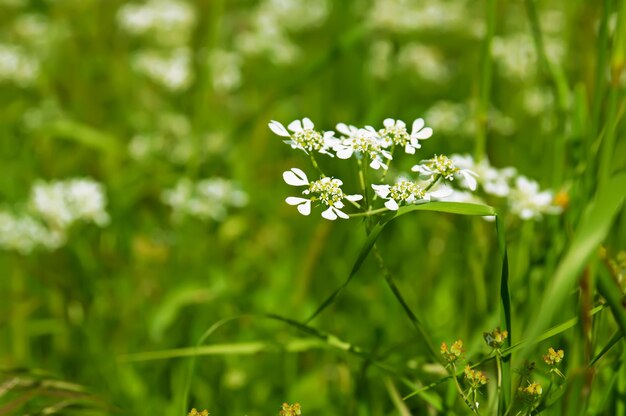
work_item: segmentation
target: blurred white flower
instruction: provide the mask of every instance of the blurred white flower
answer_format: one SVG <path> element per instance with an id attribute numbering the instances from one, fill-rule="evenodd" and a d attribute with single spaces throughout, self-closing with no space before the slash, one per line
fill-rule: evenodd
<path id="1" fill-rule="evenodd" d="M 458 0 L 453 2 L 440 0 L 424 0 L 417 2 L 413 0 L 375 0 L 368 13 L 367 20 L 370 26 L 376 29 L 399 33 L 434 30 L 439 31 L 447 31 L 459 29 L 467 29 L 467 23 L 471 18 L 467 12 L 466 1 Z"/>
<path id="2" fill-rule="evenodd" d="M 174 92 L 178 92 L 186 89 L 192 83 L 193 75 L 191 67 L 191 51 L 187 48 L 177 48 L 167 53 L 163 52 L 147 50 L 137 52 L 134 57 L 133 64 L 136 71 L 143 74 L 165 88 Z"/>
<path id="3" fill-rule="evenodd" d="M 74 223 L 80 221 L 93 222 L 101 227 L 109 223 L 109 216 L 105 209 L 107 201 L 101 184 L 89 179 L 71 179 L 63 181 L 41 182 L 35 184 L 31 190 L 29 203 L 37 214 L 54 228 L 65 229 L 69 227 Z"/>
<path id="4" fill-rule="evenodd" d="M 53 250 L 63 245 L 65 241 L 65 235 L 61 232 L 57 230 L 52 230 L 30 215 L 24 214 L 17 215 L 7 212 L 0 211 L 0 249 L 17 251 L 22 254 L 28 254 L 41 246 L 46 249 Z"/>
<path id="5" fill-rule="evenodd" d="M 381 79 L 387 79 L 389 76 L 392 68 L 393 46 L 388 40 L 377 40 L 370 45 L 369 62 L 367 67 L 371 72 L 374 77 Z"/>
<path id="6" fill-rule="evenodd" d="M 34 84 L 39 74 L 40 65 L 37 59 L 27 54 L 23 49 L 18 46 L 4 44 L 0 44 L 0 83 L 5 82 L 11 82 L 21 87 L 26 87 Z"/>
<path id="7" fill-rule="evenodd" d="M 252 13 L 250 30 L 240 33 L 235 40 L 235 44 L 240 52 L 247 55 L 267 55 L 276 64 L 283 65 L 291 63 L 297 59 L 300 54 L 300 50 L 289 38 L 289 32 L 299 32 L 315 28 L 325 21 L 328 14 L 329 4 L 327 0 L 306 1 L 296 0 L 264 0 Z"/>
<path id="8" fill-rule="evenodd" d="M 413 72 L 423 79 L 429 81 L 438 83 L 446 81 L 450 75 L 450 71 L 441 54 L 436 48 L 422 45 L 415 43 L 408 43 L 399 50 L 398 57 L 398 63 L 399 67 Z"/>
<path id="9" fill-rule="evenodd" d="M 242 78 L 241 73 L 241 67 L 242 61 L 241 56 L 237 53 L 218 49 L 210 52 L 209 62 L 211 69 L 212 84 L 215 90 L 222 93 L 231 91 L 240 86 Z"/>
<path id="10" fill-rule="evenodd" d="M 272 120 L 268 125 L 272 132 L 279 136 L 289 138 L 289 140 L 284 140 L 284 143 L 288 144 L 294 149 L 299 149 L 307 153 L 314 151 L 331 156 L 335 156 L 328 151 L 338 143 L 338 139 L 334 138 L 334 131 L 320 132 L 314 130 L 314 123 L 307 117 L 301 120 L 296 120 L 292 122 L 285 128 L 282 123 Z"/>
<path id="11" fill-rule="evenodd" d="M 517 215 L 523 220 L 536 219 L 540 219 L 543 214 L 557 214 L 561 212 L 561 208 L 553 204 L 553 193 L 549 190 L 541 191 L 537 182 L 529 179 L 524 176 L 518 176 L 515 181 L 515 186 L 510 193 L 509 202 L 511 212 Z"/>
<path id="12" fill-rule="evenodd" d="M 165 190 L 162 194 L 162 199 L 164 203 L 172 208 L 174 220 L 180 220 L 186 216 L 194 217 L 204 220 L 210 220 L 221 221 L 227 216 L 229 207 L 242 207 L 246 205 L 248 201 L 248 196 L 238 185 L 227 179 L 215 177 L 194 182 L 188 178 L 183 178 L 178 181 L 174 188 Z"/>
<path id="13" fill-rule="evenodd" d="M 363 199 L 363 196 L 358 194 L 350 195 L 344 193 L 341 188 L 343 183 L 340 179 L 324 177 L 316 181 L 310 182 L 304 172 L 296 167 L 283 173 L 283 178 L 287 184 L 294 186 L 304 186 L 308 187 L 301 194 L 307 197 L 288 197 L 285 201 L 290 205 L 295 205 L 301 214 L 307 216 L 311 213 L 311 204 L 316 203 L 329 207 L 321 214 L 324 219 L 333 220 L 340 218 L 347 219 L 350 217 L 341 210 L 344 206 L 343 199 L 353 202 Z"/>
<path id="14" fill-rule="evenodd" d="M 150 0 L 143 4 L 128 3 L 121 7 L 118 12 L 117 17 L 118 22 L 124 30 L 133 35 L 153 35 L 160 44 L 166 44 L 170 46 L 181 45 L 187 42 L 194 27 L 196 19 L 195 12 L 191 5 L 185 1 L 167 0 Z"/>
<path id="15" fill-rule="evenodd" d="M 477 164 L 471 155 L 464 155 L 454 154 L 449 157 L 458 168 L 475 172 L 477 176 L 478 182 L 486 193 L 492 195 L 500 197 L 507 197 L 510 191 L 510 182 L 516 174 L 516 169 L 512 167 L 508 167 L 500 169 L 495 168 L 490 165 L 489 161 L 486 157 Z"/>
<path id="16" fill-rule="evenodd" d="M 500 70 L 504 76 L 520 81 L 531 79 L 537 70 L 537 56 L 534 44 L 531 35 L 527 33 L 519 33 L 504 37 L 495 37 L 492 44 L 492 54 Z M 551 62 L 556 64 L 562 62 L 564 55 L 564 49 L 562 44 L 558 39 L 551 37 L 544 37 L 544 46 L 547 57 Z"/>
<path id="17" fill-rule="evenodd" d="M 388 167 L 385 163 L 385 159 L 392 160 L 392 155 L 384 148 L 386 144 L 378 135 L 376 131 L 370 126 L 363 128 L 358 128 L 354 126 L 349 126 L 343 123 L 339 123 L 336 127 L 339 132 L 344 135 L 334 147 L 333 149 L 336 153 L 337 157 L 341 159 L 347 159 L 354 155 L 361 160 L 366 155 L 370 160 L 369 166 L 376 170 L 380 168 L 387 169 Z"/>

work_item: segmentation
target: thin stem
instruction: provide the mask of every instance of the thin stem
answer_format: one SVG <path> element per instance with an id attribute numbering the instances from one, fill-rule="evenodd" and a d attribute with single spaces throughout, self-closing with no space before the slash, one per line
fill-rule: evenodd
<path id="1" fill-rule="evenodd" d="M 326 176 L 321 169 L 318 164 L 313 154 L 311 153 L 309 153 L 310 159 L 315 169 L 319 172 L 322 177 L 324 177 Z"/>
<path id="2" fill-rule="evenodd" d="M 465 394 L 462 389 L 456 375 L 457 373 L 456 365 L 453 363 L 451 364 L 452 370 L 452 376 L 456 387 L 459 394 L 465 403 L 470 409 L 475 414 L 479 414 L 475 406 L 469 399 Z"/>
<path id="3" fill-rule="evenodd" d="M 367 212 L 351 214 L 349 216 L 350 218 L 357 217 L 367 217 L 379 214 L 390 210 L 387 208 L 379 208 L 379 209 L 367 211 Z"/>
<path id="4" fill-rule="evenodd" d="M 498 414 L 501 414 L 502 408 L 501 410 L 502 402 L 500 399 L 502 387 L 502 358 L 499 351 L 496 351 L 496 355 L 497 377 L 497 390 L 496 392 L 497 396 L 497 400 Z"/>

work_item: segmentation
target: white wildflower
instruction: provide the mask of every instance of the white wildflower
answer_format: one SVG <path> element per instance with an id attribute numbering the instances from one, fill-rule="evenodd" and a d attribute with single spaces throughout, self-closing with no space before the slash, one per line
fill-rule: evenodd
<path id="1" fill-rule="evenodd" d="M 344 207 L 343 199 L 353 202 L 363 199 L 363 196 L 358 194 L 350 195 L 344 193 L 341 188 L 343 183 L 340 179 L 334 178 L 324 177 L 311 183 L 304 172 L 296 167 L 290 170 L 283 173 L 283 178 L 287 184 L 294 186 L 306 186 L 307 188 L 301 192 L 306 197 L 288 197 L 285 201 L 290 205 L 295 205 L 300 213 L 306 216 L 310 214 L 312 204 L 315 203 L 329 207 L 321 214 L 325 219 L 334 220 L 340 217 L 348 220 L 349 216 L 340 210 Z"/>
<path id="2" fill-rule="evenodd" d="M 133 35 L 152 35 L 162 44 L 166 44 L 170 46 L 181 45 L 187 42 L 195 24 L 196 18 L 192 6 L 188 3 L 183 1 L 169 0 L 151 0 L 143 4 L 128 3 L 121 7 L 118 12 L 117 17 L 118 22 L 124 30 Z"/>
<path id="3" fill-rule="evenodd" d="M 413 72 L 423 79 L 429 81 L 440 83 L 446 81 L 450 75 L 450 71 L 443 58 L 440 52 L 435 48 L 414 43 L 409 43 L 401 48 L 398 54 L 398 63 L 399 67 Z"/>
<path id="4" fill-rule="evenodd" d="M 27 54 L 21 47 L 5 44 L 0 44 L 0 83 L 5 82 L 11 82 L 21 87 L 26 87 L 34 84 L 39 74 L 40 65 L 38 60 Z"/>
<path id="5" fill-rule="evenodd" d="M 439 199 L 448 196 L 453 191 L 448 187 L 443 185 L 427 190 L 417 183 L 408 179 L 403 178 L 399 178 L 394 185 L 380 184 L 373 184 L 371 185 L 378 197 L 388 200 L 383 204 L 387 209 L 395 211 L 399 209 L 400 206 L 405 205 L 416 204 L 422 202 L 427 202 L 433 199 Z"/>
<path id="6" fill-rule="evenodd" d="M 234 183 L 227 179 L 215 177 L 194 182 L 187 178 L 183 178 L 178 181 L 174 188 L 168 189 L 163 192 L 162 197 L 163 202 L 171 207 L 173 211 L 173 216 L 175 220 L 179 220 L 187 216 L 194 217 L 204 220 L 211 219 L 209 220 L 221 221 L 227 216 L 229 207 L 241 207 L 246 205 L 248 200 L 247 194 Z"/>
<path id="7" fill-rule="evenodd" d="M 65 235 L 58 230 L 52 230 L 30 215 L 24 214 L 17 215 L 7 212 L 0 211 L 0 249 L 9 250 L 14 250 L 22 254 L 28 254 L 41 246 L 49 250 L 53 250 L 63 245 L 65 241 Z"/>
<path id="8" fill-rule="evenodd" d="M 178 48 L 166 54 L 155 51 L 140 51 L 135 55 L 133 63 L 136 71 L 143 74 L 157 83 L 174 92 L 178 92 L 186 89 L 191 83 L 193 76 L 191 65 L 191 51 L 187 48 Z"/>
<path id="9" fill-rule="evenodd" d="M 339 132 L 345 136 L 334 146 L 333 150 L 335 150 L 338 158 L 343 159 L 348 159 L 354 154 L 360 159 L 366 156 L 371 160 L 369 166 L 376 170 L 380 168 L 387 169 L 388 167 L 384 159 L 391 160 L 393 156 L 383 147 L 387 144 L 382 140 L 371 126 L 364 128 L 358 128 L 354 126 L 349 126 L 343 123 L 339 123 L 336 127 Z"/>
<path id="10" fill-rule="evenodd" d="M 294 149 L 298 149 L 302 150 L 306 153 L 313 152 L 317 152 L 331 156 L 334 155 L 328 151 L 336 145 L 338 141 L 334 136 L 334 131 L 320 132 L 314 130 L 314 123 L 308 118 L 303 118 L 305 119 L 292 121 L 286 128 L 280 122 L 272 120 L 268 125 L 272 132 L 279 136 L 289 138 L 289 140 L 284 140 L 285 143 L 290 145 Z M 289 129 L 292 133 L 288 133 Z"/>
<path id="11" fill-rule="evenodd" d="M 31 190 L 30 199 L 30 204 L 36 213 L 54 228 L 66 229 L 76 222 L 81 221 L 93 222 L 101 227 L 109 223 L 109 216 L 105 209 L 107 201 L 101 184 L 89 179 L 71 179 L 66 181 L 40 182 L 35 184 Z"/>
<path id="12" fill-rule="evenodd" d="M 523 220 L 536 219 L 540 219 L 543 214 L 557 214 L 561 212 L 560 208 L 553 204 L 553 194 L 550 190 L 541 191 L 537 182 L 529 179 L 524 176 L 518 176 L 515 181 L 515 187 L 511 190 L 509 201 L 511 212 L 517 215 Z"/>
<path id="13" fill-rule="evenodd" d="M 510 182 L 516 174 L 516 169 L 512 167 L 508 167 L 500 169 L 494 168 L 486 157 L 477 164 L 471 155 L 464 155 L 454 154 L 449 157 L 458 168 L 476 173 L 478 181 L 485 193 L 500 197 L 506 197 L 510 191 Z"/>
<path id="14" fill-rule="evenodd" d="M 453 160 L 444 155 L 437 155 L 431 159 L 425 161 L 421 164 L 412 166 L 411 170 L 415 172 L 419 172 L 422 177 L 431 178 L 435 176 L 439 176 L 448 181 L 452 181 L 456 178 L 460 178 L 462 186 L 466 187 L 473 191 L 477 186 L 477 174 L 469 169 L 462 169 L 456 166 Z"/>
<path id="15" fill-rule="evenodd" d="M 388 118 L 383 121 L 384 128 L 379 130 L 379 134 L 383 141 L 388 145 L 400 146 L 409 154 L 414 154 L 417 149 L 422 148 L 418 141 L 426 139 L 432 136 L 432 129 L 428 127 L 424 127 L 425 124 L 423 119 L 419 118 L 414 120 L 411 133 L 409 134 L 406 128 L 406 124 L 401 120 L 396 120 Z"/>

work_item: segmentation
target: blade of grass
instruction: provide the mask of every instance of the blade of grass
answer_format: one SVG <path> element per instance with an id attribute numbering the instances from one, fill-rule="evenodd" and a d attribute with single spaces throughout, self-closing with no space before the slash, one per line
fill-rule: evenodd
<path id="1" fill-rule="evenodd" d="M 505 348 L 511 347 L 512 332 L 511 301 L 509 283 L 509 271 L 508 252 L 506 244 L 505 227 L 501 216 L 496 216 L 496 226 L 499 248 L 502 258 L 500 286 L 501 320 L 504 324 L 509 335 L 504 341 Z M 502 414 L 507 409 L 511 399 L 511 357 L 509 353 L 508 355 L 502 357 L 502 386 L 500 386 L 500 395 L 498 403 L 498 414 Z"/>
<path id="2" fill-rule="evenodd" d="M 620 174 L 613 177 L 606 187 L 599 190 L 595 198 L 590 202 L 578 226 L 569 249 L 557 269 L 554 276 L 548 284 L 534 320 L 527 332 L 527 338 L 532 339 L 538 336 L 549 325 L 556 312 L 563 304 L 568 294 L 573 288 L 582 270 L 590 257 L 608 234 L 613 220 L 623 205 L 626 194 L 620 190 L 626 189 L 626 174 Z M 523 350 L 522 359 L 528 351 Z"/>
<path id="3" fill-rule="evenodd" d="M 602 349 L 599 353 L 596 354 L 587 367 L 591 367 L 594 365 L 618 342 L 623 338 L 624 332 L 618 329 L 613 335 L 606 345 Z"/>

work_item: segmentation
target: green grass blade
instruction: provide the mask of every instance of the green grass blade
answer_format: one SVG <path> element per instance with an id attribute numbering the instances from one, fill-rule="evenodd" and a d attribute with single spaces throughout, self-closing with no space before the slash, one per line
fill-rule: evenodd
<path id="1" fill-rule="evenodd" d="M 510 347 L 512 338 L 511 315 L 511 300 L 509 284 L 509 272 L 508 253 L 506 245 L 505 228 L 502 217 L 496 215 L 496 227 L 499 247 L 502 258 L 500 286 L 501 318 L 509 335 L 505 340 L 505 348 Z M 502 360 L 502 385 L 498 405 L 498 413 L 501 414 L 507 409 L 511 399 L 511 354 L 507 354 Z"/>
<path id="2" fill-rule="evenodd" d="M 603 271 L 598 274 L 596 281 L 598 292 L 605 298 L 622 333 L 626 333 L 626 310 L 623 304 L 624 294 L 619 284 L 605 271 Z"/>
<path id="3" fill-rule="evenodd" d="M 626 195 L 623 190 L 626 189 L 626 174 L 620 174 L 613 177 L 606 187 L 599 190 L 595 198 L 588 206 L 577 228 L 570 246 L 566 254 L 557 269 L 553 278 L 546 289 L 535 319 L 527 332 L 527 338 L 532 339 L 537 338 L 545 328 L 549 326 L 558 309 L 562 306 L 568 294 L 573 288 L 588 260 L 608 234 L 613 220 L 621 208 Z"/>
<path id="4" fill-rule="evenodd" d="M 602 349 L 598 354 L 596 354 L 587 367 L 592 367 L 598 361 L 618 342 L 624 337 L 624 332 L 621 330 L 617 330 L 613 335 L 606 345 Z"/>

